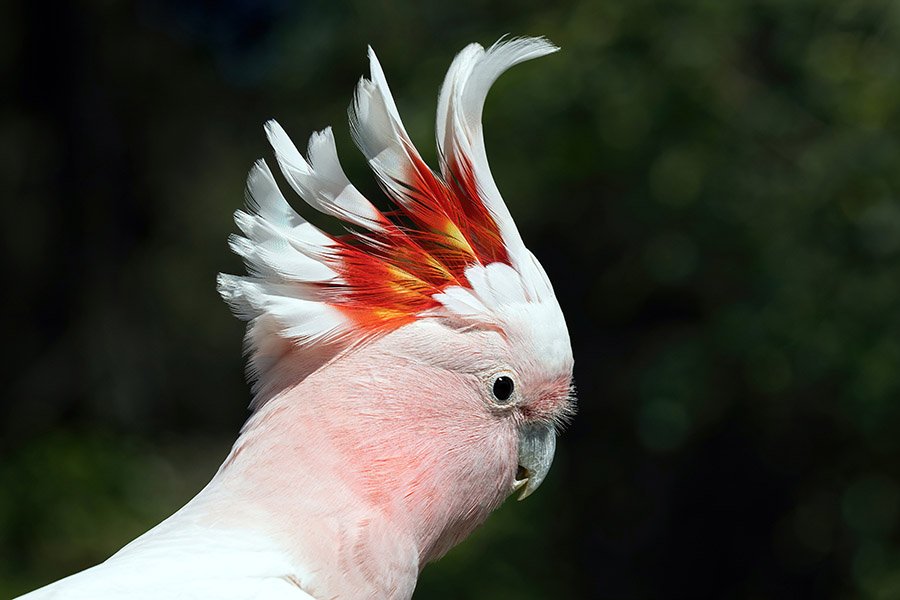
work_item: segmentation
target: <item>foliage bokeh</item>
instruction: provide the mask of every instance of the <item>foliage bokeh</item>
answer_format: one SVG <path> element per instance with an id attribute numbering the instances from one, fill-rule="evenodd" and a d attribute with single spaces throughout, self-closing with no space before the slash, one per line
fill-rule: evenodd
<path id="1" fill-rule="evenodd" d="M 297 137 L 333 123 L 350 177 L 373 196 L 377 190 L 350 141 L 344 114 L 355 80 L 365 72 L 365 44 L 376 48 L 412 137 L 430 159 L 434 97 L 451 56 L 470 40 L 488 44 L 504 33 L 546 35 L 564 51 L 505 74 L 489 97 L 484 126 L 494 174 L 529 245 L 549 271 L 570 324 L 581 411 L 562 439 L 554 470 L 538 494 L 523 503 L 508 502 L 474 537 L 424 572 L 416 598 L 797 598 L 900 598 L 900 202 L 900 5 L 886 0 L 589 0 L 560 3 L 465 0 L 451 3 L 146 0 L 132 3 L 82 0 L 69 3 L 4 3 L 0 8 L 0 69 L 7 91 L 0 101 L 0 177 L 6 198 L 0 241 L 6 261 L 6 391 L 0 414 L 0 596 L 8 597 L 95 563 L 182 504 L 205 483 L 233 441 L 248 400 L 240 353 L 242 329 L 214 293 L 215 273 L 241 269 L 224 244 L 250 163 L 267 152 L 260 125 L 275 116 Z"/>

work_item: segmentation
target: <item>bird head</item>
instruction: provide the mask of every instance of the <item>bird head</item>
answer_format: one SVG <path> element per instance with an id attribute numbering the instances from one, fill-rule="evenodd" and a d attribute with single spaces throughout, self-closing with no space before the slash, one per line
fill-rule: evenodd
<path id="1" fill-rule="evenodd" d="M 313 208 L 346 222 L 347 234 L 328 234 L 302 218 L 286 201 L 265 161 L 258 161 L 248 177 L 247 209 L 235 213 L 241 234 L 231 237 L 231 248 L 246 261 L 248 276 L 220 275 L 219 290 L 238 315 L 248 321 L 249 366 L 256 379 L 253 420 L 276 400 L 305 384 L 303 397 L 290 397 L 290 403 L 317 408 L 296 414 L 294 420 L 317 423 L 308 443 L 321 444 L 353 462 L 344 476 L 346 486 L 384 508 L 392 508 L 441 530 L 427 534 L 430 555 L 438 556 L 472 529 L 512 491 L 526 498 L 543 482 L 553 458 L 557 427 L 573 413 L 572 354 L 565 320 L 545 271 L 524 244 L 489 170 L 480 119 L 487 91 L 500 74 L 515 64 L 558 50 L 543 38 L 504 39 L 487 50 L 473 43 L 454 59 L 439 94 L 437 114 L 438 171 L 428 168 L 405 131 L 377 56 L 369 49 L 371 76 L 360 80 L 350 109 L 351 133 L 393 207 L 381 212 L 349 181 L 340 164 L 330 128 L 312 135 L 304 157 L 277 122 L 266 123 L 266 131 L 285 181 Z"/>

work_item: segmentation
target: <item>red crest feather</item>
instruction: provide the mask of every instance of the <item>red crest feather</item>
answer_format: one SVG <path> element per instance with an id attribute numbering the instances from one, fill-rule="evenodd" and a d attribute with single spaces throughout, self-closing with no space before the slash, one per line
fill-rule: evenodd
<path id="1" fill-rule="evenodd" d="M 337 281 L 317 283 L 334 291 L 329 301 L 362 326 L 380 329 L 399 326 L 414 319 L 420 314 L 441 304 L 433 298 L 450 286 L 470 287 L 464 271 L 470 266 L 509 261 L 498 227 L 480 199 L 470 166 L 455 170 L 452 183 L 445 182 L 414 154 L 413 167 L 407 175 L 403 189 L 404 201 L 396 201 L 396 211 L 381 215 L 381 229 L 363 234 L 352 233 L 333 238 L 333 260 L 329 260 L 339 277 Z M 415 226 L 403 226 L 407 221 Z"/>

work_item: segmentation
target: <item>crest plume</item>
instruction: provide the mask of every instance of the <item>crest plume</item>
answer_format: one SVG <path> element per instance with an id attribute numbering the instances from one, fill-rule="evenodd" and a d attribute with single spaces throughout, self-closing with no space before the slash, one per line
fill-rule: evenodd
<path id="1" fill-rule="evenodd" d="M 292 189 L 317 211 L 339 218 L 354 228 L 344 235 L 332 235 L 319 230 L 294 211 L 281 192 L 267 164 L 262 159 L 253 166 L 247 181 L 247 208 L 234 214 L 241 233 L 230 238 L 230 247 L 246 261 L 248 276 L 219 275 L 219 290 L 239 317 L 252 321 L 247 333 L 252 369 L 261 378 L 289 351 L 306 348 L 321 358 L 323 348 L 338 349 L 421 318 L 444 318 L 454 322 L 489 324 L 502 328 L 504 307 L 553 299 L 553 291 L 541 267 L 525 246 L 491 176 L 482 136 L 481 115 L 488 89 L 507 68 L 558 49 L 542 38 L 502 39 L 487 50 L 474 43 L 456 55 L 439 94 L 436 132 L 440 158 L 440 173 L 429 168 L 416 150 L 402 123 L 382 69 L 370 47 L 370 79 L 360 79 L 350 109 L 351 133 L 394 208 L 382 213 L 351 184 L 340 165 L 331 128 L 311 135 L 305 158 L 276 121 L 266 123 L 266 132 L 283 175 Z"/>

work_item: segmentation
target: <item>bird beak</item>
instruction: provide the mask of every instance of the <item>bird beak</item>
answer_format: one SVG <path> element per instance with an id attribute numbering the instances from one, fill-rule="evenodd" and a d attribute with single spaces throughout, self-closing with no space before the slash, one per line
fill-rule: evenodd
<path id="1" fill-rule="evenodd" d="M 513 491 L 521 489 L 518 500 L 522 500 L 530 495 L 540 486 L 549 471 L 555 453 L 556 439 L 555 429 L 551 425 L 543 424 L 525 424 L 518 431 L 518 468 L 513 485 Z"/>

